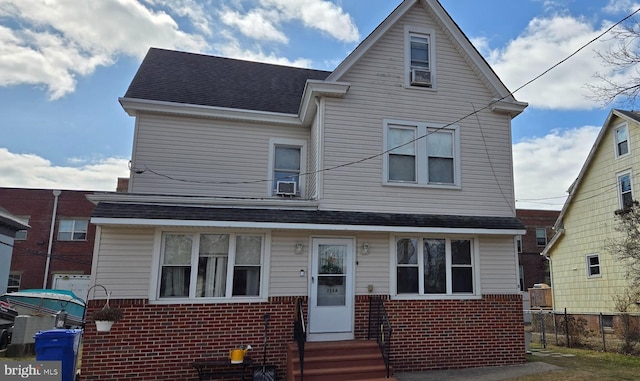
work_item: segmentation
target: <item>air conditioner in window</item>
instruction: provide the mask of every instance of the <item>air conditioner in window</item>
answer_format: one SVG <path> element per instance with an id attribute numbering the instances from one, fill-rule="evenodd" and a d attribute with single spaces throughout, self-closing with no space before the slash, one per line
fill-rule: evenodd
<path id="1" fill-rule="evenodd" d="M 432 86 L 431 71 L 427 69 L 417 69 L 415 68 L 411 70 L 411 85 L 430 87 Z"/>
<path id="2" fill-rule="evenodd" d="M 277 195 L 286 196 L 292 196 L 296 195 L 296 182 L 292 181 L 277 181 L 276 192 Z"/>

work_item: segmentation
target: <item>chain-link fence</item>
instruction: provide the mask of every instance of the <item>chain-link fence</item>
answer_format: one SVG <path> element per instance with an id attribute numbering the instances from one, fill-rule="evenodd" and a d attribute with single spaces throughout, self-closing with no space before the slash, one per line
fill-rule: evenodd
<path id="1" fill-rule="evenodd" d="M 525 330 L 530 333 L 532 343 L 539 343 L 544 349 L 548 344 L 576 348 L 587 348 L 601 351 L 640 354 L 640 313 L 621 313 L 613 314 L 607 313 L 571 314 L 566 311 L 538 310 L 524 310 Z"/>

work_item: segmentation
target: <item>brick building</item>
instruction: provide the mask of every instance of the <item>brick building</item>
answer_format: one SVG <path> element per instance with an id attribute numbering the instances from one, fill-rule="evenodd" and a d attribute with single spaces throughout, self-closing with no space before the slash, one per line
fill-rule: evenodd
<path id="1" fill-rule="evenodd" d="M 95 233 L 95 226 L 89 223 L 89 217 L 95 205 L 85 197 L 93 191 L 10 188 L 0 188 L 0 206 L 19 218 L 27 222 L 30 228 L 18 231 L 15 238 L 7 290 L 10 292 L 22 289 L 37 288 L 64 288 L 75 292 L 85 288 L 89 281 Z M 80 291 L 78 296 L 85 297 Z"/>
<path id="2" fill-rule="evenodd" d="M 516 215 L 525 226 L 527 231 L 525 235 L 520 236 L 518 243 L 518 247 L 520 271 L 520 288 L 525 291 L 537 283 L 550 283 L 549 276 L 549 269 L 547 260 L 539 254 L 543 251 L 547 243 L 552 237 L 554 233 L 552 229 L 559 214 L 559 211 L 548 210 L 516 209 Z"/>

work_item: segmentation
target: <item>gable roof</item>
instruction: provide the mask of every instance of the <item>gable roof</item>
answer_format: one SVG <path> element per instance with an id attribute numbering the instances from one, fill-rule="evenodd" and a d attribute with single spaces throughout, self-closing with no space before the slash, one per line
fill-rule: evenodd
<path id="1" fill-rule="evenodd" d="M 583 180 L 594 157 L 602 143 L 602 141 L 607 132 L 611 127 L 613 118 L 618 117 L 628 121 L 633 121 L 640 124 L 640 113 L 636 112 L 617 109 L 612 109 L 608 115 L 589 153 L 576 179 L 571 185 L 568 190 L 569 194 L 554 225 L 554 229 L 558 232 L 545 248 L 541 254 L 543 255 L 547 255 L 563 233 L 563 218 L 571 204 L 579 187 Z"/>
<path id="2" fill-rule="evenodd" d="M 442 27 L 462 49 L 461 54 L 466 55 L 467 61 L 478 74 L 483 77 L 499 96 L 491 106 L 493 110 L 511 113 L 515 117 L 527 107 L 528 103 L 517 101 L 484 58 L 473 45 L 458 25 L 451 17 L 437 0 L 404 0 L 370 35 L 365 38 L 347 58 L 340 63 L 327 79 L 329 81 L 338 80 L 354 65 L 359 61 L 361 57 L 401 19 L 406 13 L 410 12 L 414 5 L 419 4 L 426 10 L 430 9 L 436 20 Z"/>
<path id="3" fill-rule="evenodd" d="M 331 73 L 326 71 L 307 69 L 240 60 L 199 54 L 151 48 L 145 57 L 125 94 L 125 98 L 139 99 L 186 104 L 282 113 L 297 114 L 307 80 L 323 80 Z"/>
<path id="4" fill-rule="evenodd" d="M 221 117 L 248 120 L 269 121 L 288 124 L 308 124 L 315 105 L 308 100 L 316 95 L 341 96 L 348 90 L 348 84 L 337 81 L 350 68 L 403 16 L 417 3 L 429 11 L 459 46 L 461 52 L 473 69 L 498 96 L 491 105 L 492 110 L 510 113 L 513 117 L 523 111 L 527 103 L 516 101 L 488 64 L 437 0 L 405 0 L 332 72 L 262 63 L 198 54 L 151 48 L 142 62 L 125 95 L 120 102 L 128 113 L 133 116 L 137 110 L 168 112 L 167 107 L 173 113 Z M 256 113 L 261 113 L 266 120 L 261 120 Z"/>

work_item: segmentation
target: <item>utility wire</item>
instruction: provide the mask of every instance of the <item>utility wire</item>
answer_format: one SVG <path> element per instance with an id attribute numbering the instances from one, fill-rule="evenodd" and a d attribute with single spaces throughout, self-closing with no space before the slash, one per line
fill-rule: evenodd
<path id="1" fill-rule="evenodd" d="M 0 244 L 10 247 L 16 250 L 21 251 L 29 255 L 42 257 L 46 258 L 48 257 L 55 260 L 73 263 L 84 265 L 91 265 L 91 261 L 88 262 L 76 259 L 71 259 L 66 257 L 91 257 L 91 254 L 61 254 L 53 253 L 50 255 L 44 252 L 36 250 L 28 249 L 20 247 L 4 242 L 0 241 Z"/>
<path id="2" fill-rule="evenodd" d="M 487 109 L 509 97 L 511 97 L 517 92 L 528 86 L 542 77 L 574 56 L 585 48 L 604 36 L 616 27 L 640 12 L 640 7 L 633 12 L 626 16 L 586 43 L 581 46 L 576 50 L 541 73 L 523 84 L 514 90 L 509 92 L 500 98 L 495 99 L 485 106 L 440 127 L 431 129 L 425 134 L 405 143 L 372 155 L 357 160 L 320 169 L 313 171 L 301 173 L 298 176 L 315 174 L 334 170 L 362 163 L 384 155 L 394 150 L 413 143 L 434 133 L 456 124 Z M 160 173 L 152 169 L 145 166 L 144 169 L 134 170 L 138 173 L 149 172 L 159 176 L 170 180 L 189 183 L 208 184 L 228 185 L 251 184 L 267 182 L 272 182 L 279 179 L 266 179 L 242 181 L 214 181 L 181 179 L 176 177 Z"/>

